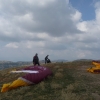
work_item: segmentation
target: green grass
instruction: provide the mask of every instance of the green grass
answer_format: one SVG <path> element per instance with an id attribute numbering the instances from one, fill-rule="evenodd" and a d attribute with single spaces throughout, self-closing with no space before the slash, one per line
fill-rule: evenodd
<path id="1" fill-rule="evenodd" d="M 18 87 L 17 89 L 14 89 L 10 91 L 4 93 L 0 93 L 0 100 L 100 100 L 100 74 L 95 74 L 89 73 L 85 70 L 93 66 L 91 62 L 89 61 L 76 61 L 76 62 L 58 63 L 53 63 L 45 65 L 42 65 L 51 69 L 53 73 L 53 76 L 50 76 L 41 82 L 39 84 L 22 87 Z M 15 68 L 11 68 L 9 69 L 7 69 L 0 71 L 0 88 L 2 88 L 2 86 L 4 83 L 8 83 L 13 81 L 24 74 L 9 74 L 8 72 Z M 24 67 L 24 66 L 16 68 L 16 69 L 20 69 Z"/>

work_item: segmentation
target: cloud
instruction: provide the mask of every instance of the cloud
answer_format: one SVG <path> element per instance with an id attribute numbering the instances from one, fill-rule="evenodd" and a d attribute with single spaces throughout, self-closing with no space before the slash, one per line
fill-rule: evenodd
<path id="1" fill-rule="evenodd" d="M 73 21 L 76 21 L 74 22 L 78 21 L 78 23 L 81 19 L 82 15 L 77 9 L 74 14 L 73 12 L 71 16 L 71 17 Z"/>
<path id="2" fill-rule="evenodd" d="M 69 0 L 8 0 L 4 0 L 6 1 L 0 0 L 0 48 L 1 46 L 0 52 L 2 52 L 0 59 L 4 59 L 17 60 L 31 60 L 33 55 L 37 52 L 39 55 L 40 59 L 44 59 L 45 55 L 49 54 L 51 58 L 51 59 L 55 59 L 60 58 L 72 60 L 73 59 L 90 58 L 94 58 L 98 57 L 99 59 L 98 53 L 99 55 L 100 46 L 99 48 L 100 40 L 100 11 L 100 2 L 96 2 L 94 6 L 95 6 L 95 19 L 91 20 L 85 21 L 82 20 L 82 14 L 79 10 L 74 8 L 69 2 Z"/>
<path id="3" fill-rule="evenodd" d="M 5 30 L 9 32 L 9 35 L 14 35 L 16 38 L 16 34 L 22 34 L 23 31 L 23 37 L 26 33 L 24 32 L 36 34 L 37 33 L 46 33 L 51 36 L 56 36 L 56 37 L 64 35 L 67 33 L 67 34 L 71 33 L 70 34 L 78 33 L 80 32 L 77 28 L 75 24 L 74 22 L 73 24 L 73 19 L 78 21 L 80 19 L 81 15 L 81 13 L 80 13 L 73 8 L 68 4 L 68 0 L 51 0 L 45 1 L 47 0 L 41 0 L 41 2 L 37 0 L 16 0 L 12 1 L 8 1 L 4 2 L 5 1 L 0 1 L 1 2 L 1 6 L 0 9 L 2 14 L 1 18 L 4 19 L 4 22 L 2 26 L 6 26 L 8 29 Z M 4 31 L 3 29 L 3 33 L 6 34 L 8 34 Z M 20 31 L 21 29 L 21 33 Z M 14 38 L 13 36 L 12 38 Z"/>
<path id="4" fill-rule="evenodd" d="M 8 44 L 4 47 L 16 48 L 18 48 L 17 44 L 15 43 L 10 43 Z"/>

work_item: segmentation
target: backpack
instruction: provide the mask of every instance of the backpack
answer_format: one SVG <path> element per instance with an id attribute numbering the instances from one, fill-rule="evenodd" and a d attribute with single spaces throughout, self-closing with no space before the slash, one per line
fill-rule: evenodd
<path id="1" fill-rule="evenodd" d="M 51 63 L 50 59 L 47 59 L 47 63 Z"/>

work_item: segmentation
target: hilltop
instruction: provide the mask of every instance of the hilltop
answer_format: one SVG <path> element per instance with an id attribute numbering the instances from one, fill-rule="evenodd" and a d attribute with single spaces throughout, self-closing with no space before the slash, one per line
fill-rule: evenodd
<path id="1" fill-rule="evenodd" d="M 53 73 L 53 76 L 50 76 L 46 79 L 38 84 L 24 87 L 20 87 L 4 93 L 0 93 L 0 100 L 36 100 L 100 100 L 100 74 L 93 74 L 86 71 L 87 68 L 93 67 L 92 62 L 90 61 L 71 61 L 73 62 L 59 63 L 43 64 L 41 65 L 47 67 L 51 69 Z M 7 68 L 9 69 L 1 70 L 0 73 L 0 88 L 2 88 L 2 85 L 5 83 L 7 83 L 11 82 L 15 80 L 19 77 L 23 75 L 24 74 L 14 74 L 14 75 L 7 73 L 10 71 L 14 69 L 15 68 Z M 20 69 L 25 67 L 27 66 L 18 66 L 20 67 L 16 67 L 16 69 Z"/>
<path id="2" fill-rule="evenodd" d="M 25 66 L 32 65 L 33 64 L 32 61 L 19 61 L 15 62 L 11 61 L 0 61 L 0 70 L 2 70 L 8 68 L 14 67 Z M 56 63 L 55 62 L 57 63 L 58 62 L 68 62 L 68 60 L 60 59 L 58 60 L 53 60 L 52 63 Z M 46 62 L 44 60 L 40 60 L 40 64 L 41 62 L 42 64 Z"/>

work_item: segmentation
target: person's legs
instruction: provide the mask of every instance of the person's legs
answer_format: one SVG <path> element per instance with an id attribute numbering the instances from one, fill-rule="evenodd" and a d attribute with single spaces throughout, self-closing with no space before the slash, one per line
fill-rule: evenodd
<path id="1" fill-rule="evenodd" d="M 35 61 L 34 63 L 34 67 L 36 65 Z"/>
<path id="2" fill-rule="evenodd" d="M 45 63 L 46 65 L 47 61 L 45 58 Z"/>
<path id="3" fill-rule="evenodd" d="M 40 64 L 37 60 L 35 63 L 35 65 L 41 66 L 40 65 Z"/>
<path id="4" fill-rule="evenodd" d="M 37 62 L 38 66 L 40 66 L 39 61 L 38 64 Z"/>

